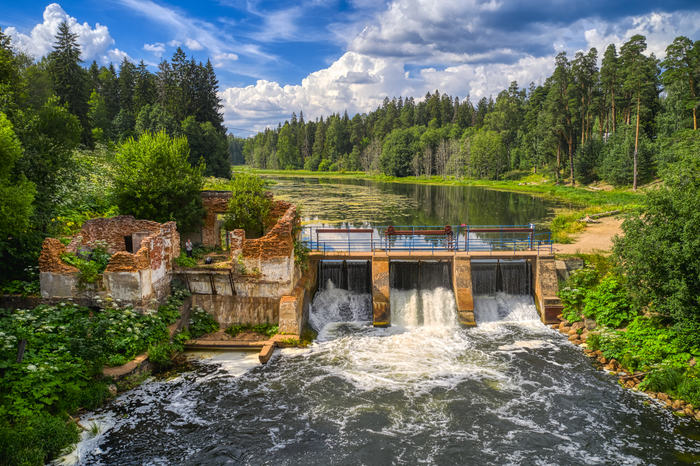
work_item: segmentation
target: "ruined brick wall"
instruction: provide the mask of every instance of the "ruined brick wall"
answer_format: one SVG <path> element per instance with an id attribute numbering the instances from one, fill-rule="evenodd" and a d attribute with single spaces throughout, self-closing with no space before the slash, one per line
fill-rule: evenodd
<path id="1" fill-rule="evenodd" d="M 43 243 L 41 252 L 38 260 L 40 272 L 49 272 L 61 274 L 70 274 L 78 272 L 77 268 L 62 261 L 61 256 L 63 253 L 67 252 L 66 248 L 58 239 L 52 238 L 46 238 Z"/>
<path id="2" fill-rule="evenodd" d="M 274 227 L 278 221 L 287 211 L 292 204 L 289 202 L 278 200 L 273 202 L 270 212 L 264 224 L 264 228 L 267 233 L 268 231 Z"/>
<path id="3" fill-rule="evenodd" d="M 201 236 L 202 244 L 209 247 L 215 247 L 220 245 L 219 226 L 217 220 L 217 215 L 227 212 L 229 201 L 232 195 L 230 191 L 202 191 L 201 194 L 203 205 L 206 211 L 206 214 Z"/>
<path id="4" fill-rule="evenodd" d="M 284 208 L 284 214 L 280 216 L 275 224 L 263 237 L 255 239 L 244 239 L 242 251 L 244 258 L 254 258 L 263 259 L 275 257 L 286 257 L 293 253 L 293 229 L 297 220 L 296 207 L 288 202 L 281 201 L 277 201 L 271 212 L 270 217 Z"/>
<path id="5" fill-rule="evenodd" d="M 180 253 L 180 239 L 175 222 L 160 223 L 144 220 L 137 220 L 130 216 L 120 216 L 114 218 L 88 220 L 67 249 L 57 239 L 47 238 L 44 242 L 39 262 L 42 275 L 42 296 L 50 298 L 59 288 L 64 295 L 71 292 L 68 287 L 57 275 L 71 275 L 77 272 L 76 268 L 64 263 L 60 258 L 61 254 L 72 249 L 73 251 L 96 240 L 103 240 L 107 242 L 113 254 L 103 274 L 105 289 L 115 297 L 139 306 L 154 298 L 161 299 L 169 293 L 170 274 L 173 260 Z M 125 251 L 124 237 L 138 232 L 149 232 L 149 235 L 141 239 L 139 250 L 133 254 Z"/>
<path id="6" fill-rule="evenodd" d="M 109 252 L 113 254 L 120 251 L 126 251 L 124 236 L 132 236 L 134 233 L 143 232 L 158 233 L 161 229 L 161 224 L 157 222 L 148 220 L 138 220 L 131 216 L 118 216 L 110 218 L 98 218 L 89 220 L 84 223 L 79 234 L 76 236 L 68 247 L 68 250 L 74 252 L 81 246 L 92 242 L 96 240 L 103 240 L 107 242 L 109 246 Z"/>

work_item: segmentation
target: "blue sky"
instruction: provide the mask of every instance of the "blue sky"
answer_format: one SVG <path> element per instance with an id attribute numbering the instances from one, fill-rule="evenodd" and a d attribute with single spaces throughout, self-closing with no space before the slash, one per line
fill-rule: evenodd
<path id="1" fill-rule="evenodd" d="M 257 131 L 289 117 L 292 111 L 303 111 L 308 119 L 346 110 L 351 114 L 372 110 L 387 96 L 412 95 L 418 98 L 435 89 L 475 100 L 498 92 L 515 79 L 522 86 L 539 82 L 551 72 L 554 54 L 565 49 L 571 56 L 578 50 L 596 46 L 601 54 L 608 42 L 620 45 L 636 32 L 646 35 L 650 51 L 661 57 L 665 48 L 678 34 L 700 40 L 700 4 L 696 1 L 637 2 L 596 0 L 581 2 L 529 0 L 372 0 L 309 0 L 277 2 L 235 0 L 201 1 L 123 0 L 45 2 L 30 0 L 2 1 L 1 27 L 12 36 L 16 47 L 37 57 L 49 52 L 58 23 L 66 19 L 79 37 L 85 61 L 118 62 L 124 57 L 154 66 L 163 58 L 169 58 L 178 45 L 199 60 L 211 59 L 219 76 L 227 126 Z M 246 135 L 244 131 L 231 129 L 235 134 Z"/>

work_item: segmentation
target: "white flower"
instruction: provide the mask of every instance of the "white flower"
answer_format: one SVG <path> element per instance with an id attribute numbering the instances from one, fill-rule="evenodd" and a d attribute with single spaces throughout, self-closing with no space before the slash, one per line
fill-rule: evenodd
<path id="1" fill-rule="evenodd" d="M 27 367 L 27 371 L 28 370 L 32 372 L 36 371 L 37 369 L 37 367 L 35 365 L 31 364 L 30 363 Z"/>

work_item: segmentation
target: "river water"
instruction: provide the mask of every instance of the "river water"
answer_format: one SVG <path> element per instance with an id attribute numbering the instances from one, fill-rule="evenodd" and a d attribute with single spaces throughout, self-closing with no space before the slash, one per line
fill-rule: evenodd
<path id="1" fill-rule="evenodd" d="M 620 388 L 613 376 L 595 370 L 579 349 L 539 321 L 531 297 L 500 294 L 475 297 L 477 328 L 463 330 L 457 325 L 453 291 L 442 288 L 391 291 L 392 327 L 380 330 L 369 325 L 369 296 L 327 285 L 316 296 L 309 320 L 320 331 L 318 340 L 309 348 L 278 350 L 265 367 L 256 363 L 256 354 L 226 353 L 193 362 L 196 369 L 169 380 L 152 380 L 121 396 L 100 411 L 82 417 L 83 425 L 97 424 L 101 430 L 94 438 L 88 433 L 71 459 L 81 464 L 263 464 L 273 465 L 326 464 L 674 464 L 700 461 L 700 432 L 695 422 L 677 418 L 642 395 Z"/>

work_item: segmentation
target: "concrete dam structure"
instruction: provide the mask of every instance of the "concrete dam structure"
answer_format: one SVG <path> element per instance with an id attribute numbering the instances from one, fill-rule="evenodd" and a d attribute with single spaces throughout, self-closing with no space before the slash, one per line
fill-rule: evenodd
<path id="1" fill-rule="evenodd" d="M 507 258 L 456 253 L 451 256 L 421 255 L 414 254 L 410 257 L 395 254 L 373 253 L 360 260 L 358 252 L 351 255 L 352 259 L 341 259 L 342 253 L 334 252 L 331 259 L 325 259 L 329 254 L 312 253 L 312 268 L 317 268 L 317 294 L 344 291 L 350 296 L 365 296 L 364 300 L 356 300 L 355 305 L 364 308 L 338 314 L 337 319 L 357 320 L 357 314 L 363 315 L 377 327 L 386 327 L 396 323 L 391 307 L 393 295 L 414 291 L 418 299 L 416 323 L 420 324 L 426 321 L 426 306 L 421 306 L 420 302 L 435 298 L 429 294 L 437 290 L 447 290 L 454 305 L 458 323 L 465 328 L 477 325 L 474 309 L 475 295 L 493 296 L 498 293 L 516 296 L 529 296 L 533 298 L 543 324 L 556 323 L 562 308 L 559 299 L 556 295 L 558 285 L 553 256 L 534 256 L 524 253 L 509 254 Z"/>

